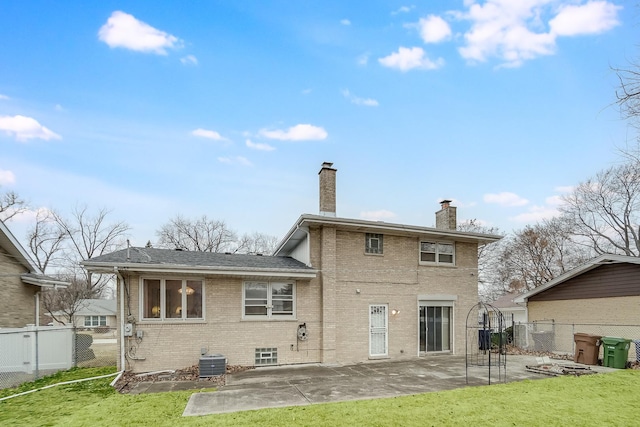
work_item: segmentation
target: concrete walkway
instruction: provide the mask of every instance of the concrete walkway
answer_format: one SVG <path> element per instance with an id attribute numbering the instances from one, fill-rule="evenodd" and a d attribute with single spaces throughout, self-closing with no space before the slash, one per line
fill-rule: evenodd
<path id="1" fill-rule="evenodd" d="M 381 361 L 342 366 L 306 365 L 260 368 L 226 376 L 227 384 L 215 392 L 201 392 L 192 395 L 182 415 L 187 416 L 215 414 L 276 407 L 297 406 L 310 404 L 400 396 L 472 386 L 485 385 L 489 382 L 488 367 L 469 367 L 465 373 L 465 357 L 447 355 L 426 357 L 404 361 Z M 539 365 L 535 356 L 508 356 L 506 368 L 506 382 L 530 379 L 550 378 L 546 375 L 527 371 L 526 365 Z M 492 366 L 491 380 L 493 384 L 505 381 L 505 369 Z M 591 365 L 592 371 L 601 372 L 615 371 L 614 369 Z M 551 360 L 558 365 L 576 365 L 569 361 Z M 206 383 L 200 382 L 198 388 L 206 388 Z M 195 386 L 198 384 L 190 383 L 182 386 Z"/>

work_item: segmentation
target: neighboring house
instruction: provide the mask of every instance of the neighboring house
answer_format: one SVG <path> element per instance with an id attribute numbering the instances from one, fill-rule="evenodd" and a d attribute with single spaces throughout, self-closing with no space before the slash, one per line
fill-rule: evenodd
<path id="1" fill-rule="evenodd" d="M 120 337 L 120 366 L 137 372 L 181 368 L 197 364 L 201 354 L 223 354 L 230 364 L 254 366 L 305 363 L 349 363 L 381 358 L 398 359 L 445 353 L 462 354 L 465 350 L 465 320 L 469 310 L 478 302 L 477 245 L 498 240 L 500 236 L 456 231 L 456 207 L 445 200 L 436 215 L 436 228 L 336 217 L 336 172 L 331 163 L 324 163 L 320 172 L 320 215 L 301 215 L 272 256 L 223 254 L 143 248 L 130 248 L 84 261 L 83 265 L 88 271 L 117 273 L 119 319 L 123 320 Z"/>
<path id="2" fill-rule="evenodd" d="M 524 303 L 517 304 L 514 300 L 521 295 L 518 293 L 509 293 L 502 296 L 489 304 L 500 310 L 503 315 L 507 327 L 511 326 L 514 323 L 527 323 L 527 315 Z"/>
<path id="3" fill-rule="evenodd" d="M 580 324 L 601 324 L 638 325 L 640 318 L 640 257 L 635 257 L 605 254 L 593 259 L 562 275 L 516 298 L 514 302 L 526 304 L 529 322 L 552 320 L 557 323 Z"/>
<path id="4" fill-rule="evenodd" d="M 571 351 L 575 333 L 584 333 L 636 339 L 640 339 L 640 257 L 605 254 L 597 257 L 516 298 L 514 302 L 527 304 L 528 322 L 534 326 L 532 339 L 540 346 L 548 345 L 557 350 Z"/>
<path id="5" fill-rule="evenodd" d="M 102 327 L 115 328 L 117 324 L 116 316 L 117 300 L 97 299 L 83 299 L 78 302 L 77 310 L 73 314 L 71 322 L 74 326 L 81 328 L 95 328 Z M 67 321 L 67 317 L 65 313 L 61 311 L 53 312 L 56 318 Z M 55 320 L 54 323 L 61 324 Z"/>
<path id="6" fill-rule="evenodd" d="M 39 293 L 43 288 L 60 287 L 65 287 L 69 284 L 44 275 L 24 249 L 2 221 L 0 219 L 0 291 L 2 295 L 0 302 L 0 327 L 23 327 L 29 324 L 37 325 L 39 317 Z"/>

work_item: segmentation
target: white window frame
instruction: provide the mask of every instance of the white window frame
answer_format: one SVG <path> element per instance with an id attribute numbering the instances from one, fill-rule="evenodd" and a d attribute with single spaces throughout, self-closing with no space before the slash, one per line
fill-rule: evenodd
<path id="1" fill-rule="evenodd" d="M 427 265 L 452 266 L 456 266 L 456 246 L 455 242 L 448 241 L 426 240 L 419 240 L 418 256 L 420 264 Z M 435 253 L 431 252 L 422 251 L 422 243 L 427 243 L 434 244 L 436 248 L 435 255 L 435 261 L 422 261 L 422 253 Z M 453 248 L 452 257 L 452 261 L 448 262 L 440 261 L 440 255 L 448 255 L 450 254 L 439 253 L 440 245 L 449 245 Z"/>
<path id="2" fill-rule="evenodd" d="M 158 321 L 169 322 L 200 321 L 204 320 L 206 311 L 205 304 L 206 299 L 205 290 L 205 282 L 204 278 L 198 277 L 166 277 L 145 276 L 140 277 L 139 288 L 139 312 L 141 321 Z M 181 317 L 166 317 L 166 281 L 182 281 L 182 302 L 181 307 L 187 307 L 187 281 L 197 281 L 201 282 L 201 291 L 202 295 L 201 308 L 201 317 L 189 317 L 186 310 L 181 310 Z M 144 280 L 160 280 L 160 292 L 159 313 L 159 317 L 144 317 L 145 311 L 145 302 Z"/>
<path id="3" fill-rule="evenodd" d="M 94 327 L 107 326 L 107 321 L 106 316 L 98 315 L 88 315 L 84 317 L 84 327 Z M 98 320 L 95 323 L 94 320 Z M 88 320 L 89 324 L 86 324 Z"/>
<path id="4" fill-rule="evenodd" d="M 296 291 L 297 285 L 296 281 L 244 281 L 242 288 L 242 319 L 247 319 L 249 320 L 254 319 L 258 320 L 281 319 L 296 320 Z M 259 284 L 267 286 L 267 300 L 266 307 L 267 311 L 266 315 L 256 314 L 254 315 L 250 314 L 246 314 L 246 284 Z M 273 285 L 278 285 L 281 284 L 292 284 L 292 310 L 291 314 L 273 314 Z"/>
<path id="5" fill-rule="evenodd" d="M 371 233 L 365 233 L 365 254 L 382 255 L 383 253 L 383 234 Z M 374 249 L 371 243 L 374 239 L 377 241 L 377 247 Z"/>

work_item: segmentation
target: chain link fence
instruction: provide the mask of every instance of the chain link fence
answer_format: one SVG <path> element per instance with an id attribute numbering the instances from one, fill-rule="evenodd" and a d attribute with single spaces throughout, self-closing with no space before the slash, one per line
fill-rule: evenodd
<path id="1" fill-rule="evenodd" d="M 640 341 L 640 325 L 581 324 L 568 324 L 545 320 L 528 323 L 514 322 L 513 327 L 513 346 L 525 350 L 573 355 L 575 350 L 574 334 L 580 333 L 604 337 L 617 337 L 632 340 L 628 354 L 628 361 L 640 361 L 640 354 L 634 341 Z M 600 359 L 602 356 L 602 346 L 600 346 Z"/>
<path id="2" fill-rule="evenodd" d="M 28 326 L 24 328 L 6 328 L 0 329 L 0 389 L 14 387 L 26 382 L 33 381 L 61 370 L 65 370 L 74 367 L 89 367 L 116 366 L 118 352 L 116 328 L 103 327 L 85 328 L 78 328 L 71 326 Z"/>

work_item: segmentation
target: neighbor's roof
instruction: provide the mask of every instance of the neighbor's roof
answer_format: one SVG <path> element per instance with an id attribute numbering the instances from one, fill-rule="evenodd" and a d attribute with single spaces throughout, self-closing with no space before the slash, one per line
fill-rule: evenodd
<path id="1" fill-rule="evenodd" d="M 538 287 L 528 292 L 521 295 L 515 299 L 515 303 L 524 303 L 531 297 L 567 281 L 568 280 L 594 269 L 602 265 L 606 265 L 623 263 L 636 264 L 640 264 L 640 257 L 607 254 L 603 254 L 569 271 Z"/>
<path id="2" fill-rule="evenodd" d="M 127 270 L 141 272 L 186 273 L 244 276 L 248 275 L 311 278 L 316 276 L 317 271 L 290 257 L 219 253 L 149 248 L 131 247 L 84 261 L 80 263 L 89 271 L 111 272 Z"/>
<path id="3" fill-rule="evenodd" d="M 99 315 L 104 316 L 116 316 L 117 304 L 115 299 L 107 300 L 109 299 L 83 299 L 78 301 L 78 307 L 73 316 L 95 316 Z M 53 313 L 55 315 L 60 315 L 65 314 L 61 310 Z"/>
<path id="4" fill-rule="evenodd" d="M 418 226 L 366 220 L 334 217 L 319 215 L 303 214 L 289 231 L 273 253 L 277 254 L 282 253 L 287 254 L 302 240 L 307 236 L 304 229 L 312 225 L 332 225 L 339 229 L 348 229 L 362 232 L 414 236 L 421 236 L 427 238 L 455 240 L 463 242 L 490 243 L 500 240 L 503 236 L 491 234 L 477 233 Z"/>
<path id="5" fill-rule="evenodd" d="M 509 293 L 502 296 L 491 303 L 491 305 L 497 308 L 502 309 L 520 309 L 524 310 L 525 307 L 515 302 L 515 299 L 521 295 L 517 293 Z"/>
<path id="6" fill-rule="evenodd" d="M 0 219 L 0 245 L 9 255 L 29 271 L 20 275 L 23 282 L 32 285 L 44 287 L 65 287 L 70 284 L 64 281 L 58 280 L 52 277 L 44 275 L 43 273 L 26 251 L 6 226 Z"/>

